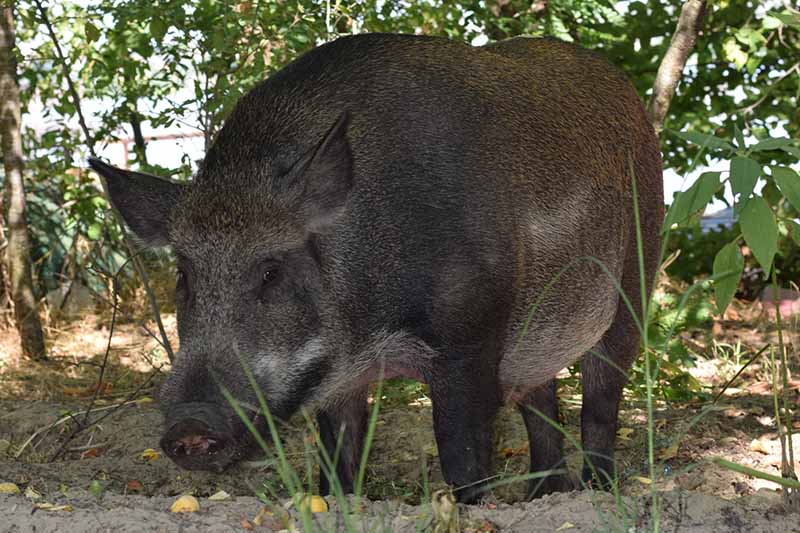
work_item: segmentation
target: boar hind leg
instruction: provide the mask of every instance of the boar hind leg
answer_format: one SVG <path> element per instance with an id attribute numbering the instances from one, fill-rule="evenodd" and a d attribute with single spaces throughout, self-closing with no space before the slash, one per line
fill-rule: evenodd
<path id="1" fill-rule="evenodd" d="M 640 336 L 637 327 L 631 318 L 624 302 L 620 301 L 614 322 L 597 346 L 585 355 L 581 363 L 582 373 L 583 398 L 581 416 L 582 445 L 584 456 L 583 481 L 607 490 L 614 479 L 614 465 L 613 454 L 618 422 L 619 405 L 624 387 L 628 379 L 628 372 L 638 353 Z M 629 299 L 639 298 L 638 293 Z"/>
<path id="2" fill-rule="evenodd" d="M 482 486 L 490 476 L 491 460 L 493 445 L 493 423 L 500 401 L 499 388 L 497 382 L 497 371 L 490 362 L 492 358 L 482 353 L 465 356 L 460 353 L 452 358 L 445 356 L 434 364 L 433 379 L 428 380 L 432 399 L 434 431 L 444 479 L 450 485 L 454 487 L 456 498 L 463 503 L 474 503 L 483 493 Z"/>
<path id="3" fill-rule="evenodd" d="M 321 440 L 329 459 L 336 465 L 335 474 L 343 493 L 353 493 L 367 427 L 368 412 L 367 405 L 367 388 L 364 388 L 335 403 L 324 410 L 318 412 L 317 417 Z M 325 495 L 335 493 L 334 480 L 330 479 L 328 475 L 329 470 L 323 457 L 320 462 L 320 494 Z"/>
<path id="4" fill-rule="evenodd" d="M 517 403 L 528 433 L 530 453 L 530 472 L 561 471 L 550 475 L 530 479 L 527 492 L 528 498 L 536 498 L 550 493 L 570 491 L 575 487 L 565 471 L 566 465 L 563 455 L 563 434 L 559 427 L 558 403 L 556 393 L 556 382 L 554 378 L 544 385 L 530 392 Z"/>

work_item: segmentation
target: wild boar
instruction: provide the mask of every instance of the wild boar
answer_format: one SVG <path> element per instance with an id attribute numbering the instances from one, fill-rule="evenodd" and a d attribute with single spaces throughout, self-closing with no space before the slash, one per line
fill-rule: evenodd
<path id="1" fill-rule="evenodd" d="M 351 490 L 366 428 L 368 386 L 380 377 L 406 376 L 426 382 L 430 389 L 435 436 L 444 477 L 465 503 L 478 499 L 491 472 L 493 419 L 504 400 L 519 405 L 531 443 L 531 472 L 562 467 L 562 434 L 545 419 L 558 420 L 555 374 L 582 358 L 584 480 L 598 472 L 601 484 L 611 475 L 619 404 L 627 372 L 639 351 L 640 333 L 632 313 L 641 315 L 642 287 L 649 289 L 658 265 L 663 207 L 662 174 L 658 141 L 635 91 L 622 73 L 595 53 L 557 40 L 520 38 L 480 47 L 424 36 L 368 34 L 337 39 L 302 56 L 248 92 L 231 112 L 191 183 L 179 183 L 111 167 L 95 159 L 90 164 L 106 180 L 111 202 L 144 245 L 171 247 L 177 259 L 177 309 L 180 351 L 159 398 L 167 421 L 162 447 L 175 462 L 187 468 L 221 470 L 249 453 L 254 441 L 219 391 L 223 385 L 247 406 L 257 404 L 239 358 L 252 370 L 274 416 L 286 418 L 303 406 L 316 409 L 322 440 L 332 455 L 340 430 L 343 438 L 337 474 L 345 490 Z M 561 472 L 531 483 L 530 496 L 572 488 L 569 476 Z M 644 272 L 639 270 L 633 190 L 638 190 Z M 633 306 L 629 310 L 618 292 L 617 282 Z M 322 476 L 321 490 L 330 490 L 329 480 Z"/>

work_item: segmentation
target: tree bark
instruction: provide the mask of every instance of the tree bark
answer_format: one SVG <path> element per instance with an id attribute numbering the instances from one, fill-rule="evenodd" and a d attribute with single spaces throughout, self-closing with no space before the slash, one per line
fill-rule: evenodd
<path id="1" fill-rule="evenodd" d="M 659 66 L 651 97 L 647 107 L 648 117 L 655 130 L 657 135 L 661 133 L 666 115 L 677 86 L 681 78 L 686 62 L 694 47 L 698 34 L 701 29 L 706 9 L 706 0 L 687 0 L 682 7 L 678 22 L 669 47 Z"/>
<path id="2" fill-rule="evenodd" d="M 10 295 L 10 288 L 6 271 L 6 267 L 5 252 L 8 245 L 3 227 L 4 209 L 3 195 L 0 191 L 0 327 L 6 326 L 11 324 L 6 314 L 10 307 L 11 296 Z"/>
<path id="3" fill-rule="evenodd" d="M 29 238 L 26 217 L 26 208 L 23 175 L 24 163 L 20 130 L 21 110 L 19 91 L 16 75 L 16 62 L 14 53 L 15 35 L 11 0 L 0 0 L 0 86 L 0 133 L 5 174 L 6 214 L 8 229 L 8 243 L 6 249 L 9 277 L 17 327 L 19 332 L 23 354 L 30 358 L 40 360 L 46 359 L 45 344 L 32 282 Z"/>

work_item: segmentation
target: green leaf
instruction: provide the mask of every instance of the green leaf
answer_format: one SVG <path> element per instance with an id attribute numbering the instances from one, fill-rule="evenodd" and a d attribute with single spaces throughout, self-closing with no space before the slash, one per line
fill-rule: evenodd
<path id="1" fill-rule="evenodd" d="M 789 227 L 789 232 L 793 241 L 800 247 L 800 224 L 793 221 L 788 221 L 787 223 Z"/>
<path id="2" fill-rule="evenodd" d="M 790 138 L 768 138 L 760 141 L 751 148 L 752 151 L 764 151 L 782 149 L 786 147 L 795 145 L 796 141 Z"/>
<path id="3" fill-rule="evenodd" d="M 704 146 L 711 149 L 720 149 L 733 150 L 734 148 L 730 143 L 725 140 L 718 138 L 714 136 L 693 131 L 689 131 L 685 132 L 674 132 L 678 137 L 696 145 Z"/>
<path id="4" fill-rule="evenodd" d="M 88 21 L 85 25 L 85 33 L 87 41 L 90 43 L 98 40 L 100 36 L 100 31 L 95 25 Z"/>
<path id="5" fill-rule="evenodd" d="M 800 29 L 800 14 L 791 13 L 788 10 L 781 13 L 772 14 L 772 16 L 778 19 L 783 23 L 787 25 L 796 27 Z"/>
<path id="6" fill-rule="evenodd" d="M 666 230 L 674 224 L 681 223 L 694 213 L 707 205 L 721 185 L 719 172 L 707 172 L 702 174 L 694 184 L 690 188 L 685 191 L 678 193 L 674 201 L 667 214 L 665 228 Z"/>
<path id="7" fill-rule="evenodd" d="M 800 148 L 793 146 L 782 146 L 780 149 L 788 153 L 796 158 L 800 159 Z"/>
<path id="8" fill-rule="evenodd" d="M 769 15 L 764 18 L 762 22 L 762 26 L 765 30 L 769 30 L 776 29 L 782 25 L 781 21 L 777 18 Z"/>
<path id="9" fill-rule="evenodd" d="M 150 25 L 150 32 L 153 39 L 157 41 L 161 41 L 167 33 L 168 29 L 168 25 L 163 19 L 156 17 L 151 20 Z"/>
<path id="10" fill-rule="evenodd" d="M 800 211 L 800 177 L 793 169 L 786 167 L 776 167 L 771 167 L 773 179 L 783 195 L 794 208 Z"/>
<path id="11" fill-rule="evenodd" d="M 738 203 L 744 205 L 749 197 L 751 195 L 761 173 L 761 166 L 755 161 L 747 157 L 738 156 L 731 159 L 730 166 L 730 180 L 731 186 L 734 196 L 739 195 Z"/>
<path id="12" fill-rule="evenodd" d="M 717 308 L 720 315 L 722 315 L 732 299 L 736 292 L 738 285 L 744 266 L 744 260 L 739 247 L 738 241 L 733 241 L 722 248 L 716 255 L 713 264 L 713 275 L 716 277 L 727 273 L 727 275 L 714 280 L 714 290 Z"/>
<path id="13" fill-rule="evenodd" d="M 741 69 L 746 63 L 749 55 L 744 51 L 736 41 L 735 38 L 729 38 L 724 42 L 723 47 L 724 55 L 729 61 L 733 62 L 737 69 Z"/>
<path id="14" fill-rule="evenodd" d="M 773 260 L 778 248 L 778 230 L 774 215 L 766 202 L 763 198 L 755 196 L 743 208 L 739 220 L 741 229 L 745 240 L 767 276 L 770 272 Z"/>
<path id="15" fill-rule="evenodd" d="M 102 233 L 102 225 L 95 223 L 89 226 L 87 230 L 87 236 L 90 240 L 94 241 L 99 239 Z"/>
<path id="16" fill-rule="evenodd" d="M 89 486 L 89 492 L 93 494 L 94 496 L 99 498 L 102 494 L 104 490 L 103 485 L 97 480 L 92 480 Z"/>

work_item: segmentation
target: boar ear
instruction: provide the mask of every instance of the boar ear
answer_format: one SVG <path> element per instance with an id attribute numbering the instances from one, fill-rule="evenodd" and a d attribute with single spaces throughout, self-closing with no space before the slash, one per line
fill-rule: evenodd
<path id="1" fill-rule="evenodd" d="M 89 164 L 104 180 L 107 185 L 107 190 L 111 203 L 134 233 L 147 246 L 155 247 L 168 245 L 168 223 L 170 215 L 185 186 L 165 179 L 142 173 L 120 169 L 107 164 L 95 158 L 89 158 Z"/>
<path id="2" fill-rule="evenodd" d="M 347 138 L 348 120 L 348 112 L 343 112 L 325 135 L 319 144 L 296 164 L 289 185 L 298 203 L 299 211 L 304 218 L 307 230 L 312 233 L 324 231 L 326 226 L 332 224 L 344 208 L 352 185 L 352 155 Z"/>

